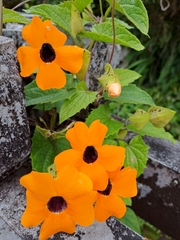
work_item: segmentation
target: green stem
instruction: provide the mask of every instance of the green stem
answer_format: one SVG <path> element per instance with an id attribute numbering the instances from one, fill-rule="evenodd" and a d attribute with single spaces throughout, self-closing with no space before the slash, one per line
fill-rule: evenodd
<path id="1" fill-rule="evenodd" d="M 92 18 L 96 23 L 99 23 L 99 19 L 95 16 L 94 15 L 90 10 L 86 7 L 84 10 L 86 14 Z"/>
<path id="2" fill-rule="evenodd" d="M 112 8 L 112 6 L 109 6 L 104 15 L 104 17 L 103 21 L 105 21 L 109 14 Z"/>
<path id="3" fill-rule="evenodd" d="M 0 35 L 2 35 L 2 31 L 3 21 L 3 4 L 2 0 L 0 0 Z"/>
<path id="4" fill-rule="evenodd" d="M 54 130 L 57 118 L 57 113 L 55 109 L 52 109 L 51 111 L 52 115 L 50 121 L 50 130 L 53 131 Z"/>
<path id="5" fill-rule="evenodd" d="M 69 88 L 73 88 L 74 76 L 72 73 L 71 75 L 69 83 L 69 87 L 67 83 L 67 90 L 69 90 Z"/>
<path id="6" fill-rule="evenodd" d="M 88 47 L 87 50 L 90 51 L 91 51 L 92 48 L 95 42 L 95 40 L 92 40 L 92 41 Z"/>
<path id="7" fill-rule="evenodd" d="M 11 9 L 14 10 L 23 5 L 26 3 L 30 2 L 32 0 L 26 0 L 18 4 L 13 8 Z"/>
<path id="8" fill-rule="evenodd" d="M 103 11 L 102 4 L 102 0 L 99 0 L 99 3 L 101 16 L 102 22 L 103 20 Z"/>

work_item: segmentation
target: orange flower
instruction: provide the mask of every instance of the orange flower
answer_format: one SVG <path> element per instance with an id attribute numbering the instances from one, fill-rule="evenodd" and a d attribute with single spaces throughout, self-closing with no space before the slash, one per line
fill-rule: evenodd
<path id="1" fill-rule="evenodd" d="M 107 185 L 108 181 L 108 176 L 107 171 L 111 172 L 118 168 L 123 166 L 124 162 L 125 154 L 125 148 L 118 146 L 102 145 L 106 134 L 108 130 L 107 126 L 103 124 L 98 120 L 95 120 L 88 129 L 86 124 L 82 122 L 76 122 L 73 128 L 67 131 L 66 136 L 70 143 L 72 147 L 72 149 L 65 150 L 55 157 L 55 162 L 58 172 L 65 164 L 71 164 L 75 166 L 79 171 L 85 173 L 93 182 L 93 186 L 95 190 L 104 190 Z"/>
<path id="2" fill-rule="evenodd" d="M 94 191 L 92 191 L 93 187 L 92 182 L 86 175 L 77 171 L 75 167 L 71 166 L 66 166 L 59 171 L 57 176 L 55 179 L 48 173 L 40 173 L 32 171 L 29 175 L 24 176 L 20 179 L 20 183 L 27 189 L 26 194 L 27 200 L 27 204 L 26 209 L 22 216 L 21 222 L 24 227 L 29 227 L 36 226 L 43 222 L 40 231 L 40 240 L 43 240 L 60 231 L 69 233 L 73 233 L 75 230 L 75 223 L 84 226 L 88 226 L 93 223 L 94 219 L 94 214 L 93 205 L 95 197 L 97 193 Z"/>
<path id="3" fill-rule="evenodd" d="M 136 178 L 137 173 L 136 169 L 132 169 L 129 167 L 127 167 L 119 171 L 119 169 L 113 173 L 109 173 L 109 180 L 106 189 L 103 191 L 98 191 L 97 198 L 95 206 L 95 218 L 98 222 L 102 222 L 109 218 L 110 216 L 114 216 L 118 218 L 122 218 L 124 215 L 126 211 L 126 206 L 122 199 L 119 197 L 130 198 L 128 197 L 133 197 L 137 195 L 137 191 Z"/>
<path id="4" fill-rule="evenodd" d="M 36 78 L 37 86 L 43 90 L 54 88 L 61 88 L 65 86 L 66 82 L 66 77 L 63 71 L 64 70 L 74 73 L 76 73 L 81 69 L 83 61 L 83 54 L 84 50 L 76 46 L 63 46 L 67 39 L 66 35 L 58 30 L 49 20 L 42 21 L 38 16 L 34 16 L 31 23 L 23 28 L 22 33 L 23 38 L 25 39 L 30 46 L 23 46 L 18 49 L 17 53 L 17 57 L 20 63 L 21 67 L 21 76 L 26 77 L 33 73 L 37 68 L 38 72 Z"/>

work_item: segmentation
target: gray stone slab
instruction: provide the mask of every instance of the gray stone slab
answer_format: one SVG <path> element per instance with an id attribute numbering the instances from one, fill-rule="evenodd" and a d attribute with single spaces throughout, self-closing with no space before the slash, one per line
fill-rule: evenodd
<path id="1" fill-rule="evenodd" d="M 39 233 L 39 227 L 30 228 L 26 229 L 22 227 L 20 223 L 20 219 L 25 208 L 25 190 L 19 183 L 20 177 L 26 174 L 31 171 L 30 164 L 27 163 L 12 175 L 3 180 L 0 184 L 0 216 L 7 224 L 7 229 L 4 230 L 7 232 L 8 226 L 23 240 L 37 240 Z M 134 232 L 119 222 L 114 218 L 110 217 L 107 222 L 101 223 L 96 222 L 92 225 L 88 227 L 84 228 L 84 227 L 77 226 L 76 231 L 73 235 L 69 235 L 64 233 L 58 233 L 49 239 L 58 240 L 58 239 L 65 240 L 102 240 L 100 239 L 109 240 L 143 240 L 144 238 Z M 15 240 L 17 239 L 11 238 Z"/>
<path id="2" fill-rule="evenodd" d="M 0 239 L 3 240 L 11 240 L 9 239 L 17 240 L 21 240 L 21 238 L 9 227 L 11 226 L 8 226 L 6 222 L 1 218 L 0 219 Z"/>
<path id="3" fill-rule="evenodd" d="M 21 78 L 19 74 L 17 66 L 16 53 L 16 49 L 14 43 L 12 39 L 6 37 L 0 36 L 0 180 L 7 175 L 16 168 L 18 168 L 24 161 L 28 155 L 30 151 L 30 132 L 26 112 Z"/>
<path id="4" fill-rule="evenodd" d="M 174 144 L 167 140 L 159 139 L 146 136 L 145 138 L 144 136 L 145 143 L 149 146 L 150 146 L 148 157 L 150 159 L 153 161 L 154 161 L 158 162 L 167 167 L 175 171 L 176 172 L 180 173 L 180 142 L 178 141 Z"/>
<path id="5" fill-rule="evenodd" d="M 177 142 L 177 144 L 173 144 L 169 141 L 150 137 L 144 137 L 146 144 L 150 146 L 148 157 L 149 159 L 146 168 L 143 173 L 138 179 L 138 194 L 136 198 L 133 198 L 133 209 L 137 215 L 149 222 L 164 233 L 176 240 L 180 240 L 180 204 L 179 200 L 180 196 L 180 142 Z"/>
<path id="6" fill-rule="evenodd" d="M 4 28 L 2 30 L 2 35 L 6 37 L 11 38 L 13 39 L 16 47 L 17 48 L 23 45 L 25 45 L 25 41 L 22 38 L 22 29 L 24 26 L 23 24 L 15 23 L 6 23 L 5 25 L 4 23 Z"/>

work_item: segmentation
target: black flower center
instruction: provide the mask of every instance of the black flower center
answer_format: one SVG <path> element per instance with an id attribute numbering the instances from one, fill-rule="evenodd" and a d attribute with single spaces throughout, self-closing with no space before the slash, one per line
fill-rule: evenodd
<path id="1" fill-rule="evenodd" d="M 109 178 L 107 186 L 105 190 L 101 191 L 98 190 L 98 194 L 99 193 L 103 195 L 108 196 L 110 193 L 112 189 L 112 182 L 111 184 L 110 180 Z"/>
<path id="2" fill-rule="evenodd" d="M 86 163 L 91 164 L 89 163 L 94 163 L 97 159 L 98 158 L 98 154 L 95 148 L 93 147 L 95 146 L 87 146 L 85 150 L 83 155 L 83 159 Z"/>
<path id="3" fill-rule="evenodd" d="M 40 56 L 43 62 L 44 61 L 45 63 L 49 63 L 51 62 L 55 59 L 56 55 L 54 50 L 52 46 L 50 46 L 52 45 L 48 43 L 44 43 L 41 48 L 40 51 Z"/>
<path id="4" fill-rule="evenodd" d="M 56 197 L 52 197 L 47 204 L 47 208 L 48 208 L 50 212 L 56 213 L 60 213 L 61 212 L 67 208 L 67 202 L 65 201 L 63 197 L 59 196 L 54 196 Z"/>

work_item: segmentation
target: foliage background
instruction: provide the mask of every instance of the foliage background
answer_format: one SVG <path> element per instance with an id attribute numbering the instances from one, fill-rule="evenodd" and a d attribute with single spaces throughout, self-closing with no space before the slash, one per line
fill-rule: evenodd
<path id="1" fill-rule="evenodd" d="M 150 23 L 149 34 L 150 38 L 145 37 L 137 32 L 136 35 L 145 47 L 144 51 L 136 52 L 131 50 L 127 57 L 128 65 L 129 69 L 136 71 L 143 76 L 135 83 L 140 87 L 149 93 L 152 97 L 156 104 L 165 107 L 170 108 L 176 112 L 176 114 L 170 123 L 165 127 L 176 139 L 180 140 L 180 92 L 180 63 L 179 59 L 180 55 L 180 28 L 179 24 L 180 20 L 180 5 L 178 0 L 169 1 L 170 5 L 166 11 L 161 10 L 160 0 L 145 0 L 144 3 L 148 12 Z M 135 109 L 132 105 L 132 111 Z"/>

